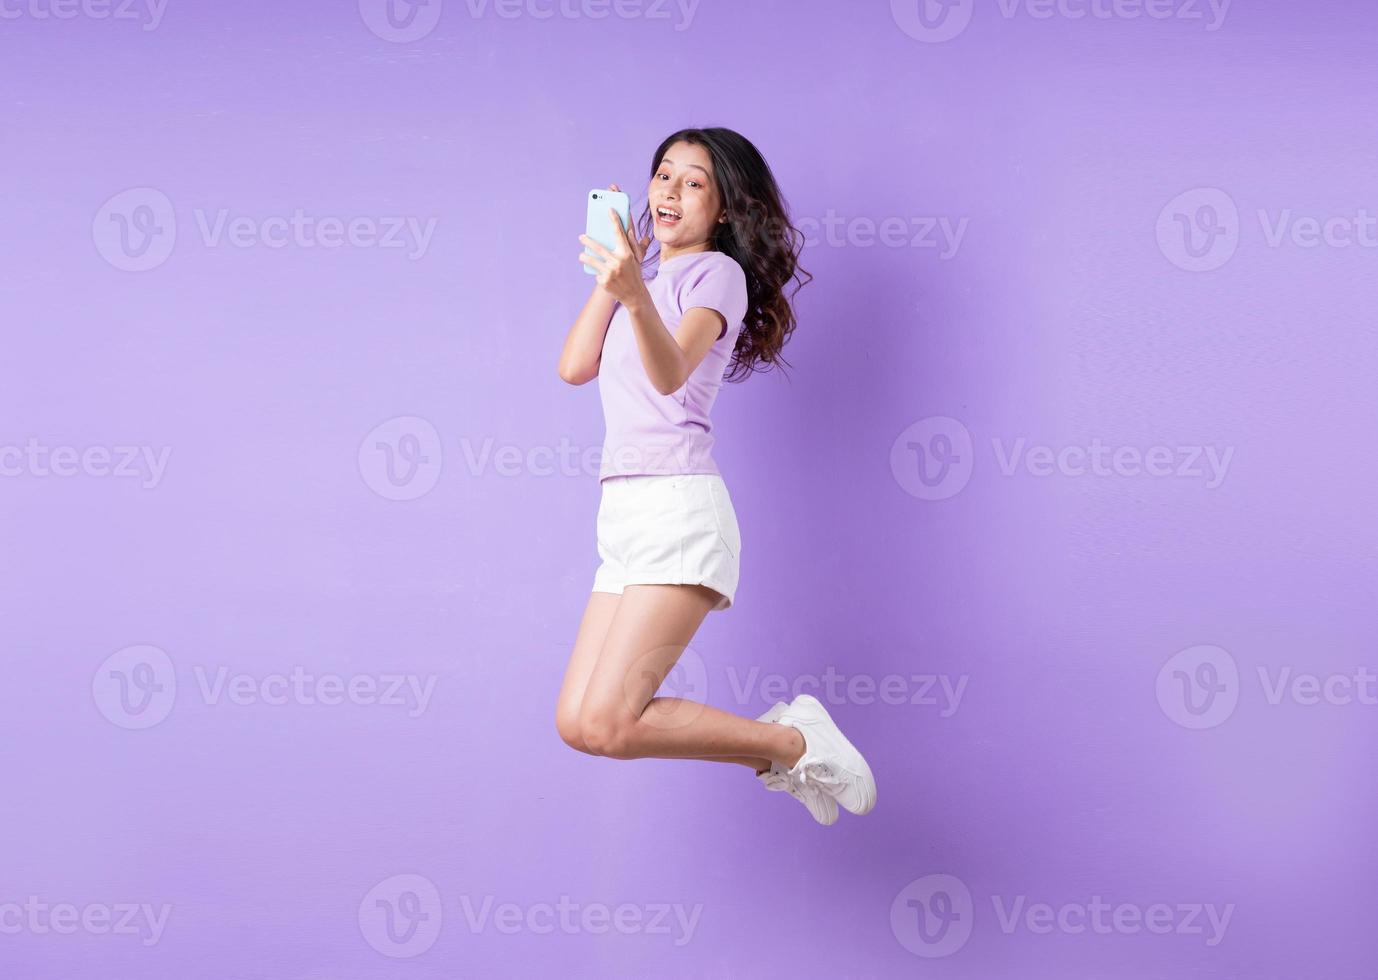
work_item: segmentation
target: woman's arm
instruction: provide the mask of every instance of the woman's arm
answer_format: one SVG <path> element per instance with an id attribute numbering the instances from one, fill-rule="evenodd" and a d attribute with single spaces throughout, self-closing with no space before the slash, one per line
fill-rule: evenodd
<path id="1" fill-rule="evenodd" d="M 572 385 L 583 385 L 598 376 L 604 340 L 617 303 L 617 297 L 606 288 L 600 275 L 586 304 L 569 331 L 559 360 L 558 371 L 561 379 Z M 617 193 L 619 188 L 614 182 L 608 189 Z M 620 221 L 614 218 L 613 224 L 620 230 Z"/>
<path id="2" fill-rule="evenodd" d="M 627 309 L 642 362 L 649 380 L 659 394 L 668 395 L 680 389 L 704 358 L 724 329 L 725 319 L 713 309 L 698 307 L 686 310 L 674 335 L 664 325 L 641 275 L 641 267 L 649 237 L 639 242 L 627 233 L 613 216 L 619 239 L 613 252 L 584 235 L 579 239 L 595 252 L 594 256 L 583 256 L 584 263 L 597 271 L 599 288 Z M 595 364 L 592 377 L 598 372 Z"/>
<path id="3" fill-rule="evenodd" d="M 688 310 L 681 319 L 677 332 L 673 336 L 664 325 L 650 295 L 627 304 L 642 361 L 653 387 L 664 396 L 679 390 L 702 361 L 722 330 L 725 320 L 715 311 L 701 307 Z"/>
<path id="4" fill-rule="evenodd" d="M 595 284 L 593 291 L 568 333 L 559 361 L 559 376 L 566 382 L 573 385 L 582 385 L 597 377 L 601 358 L 603 342 L 616 305 L 616 299 L 599 284 Z"/>

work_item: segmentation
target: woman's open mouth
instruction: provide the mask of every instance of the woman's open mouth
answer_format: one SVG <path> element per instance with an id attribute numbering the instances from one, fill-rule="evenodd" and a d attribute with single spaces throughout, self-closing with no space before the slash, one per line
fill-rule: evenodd
<path id="1" fill-rule="evenodd" d="M 672 226 L 678 224 L 683 218 L 682 214 L 670 208 L 661 206 L 656 209 L 656 223 L 667 226 Z"/>

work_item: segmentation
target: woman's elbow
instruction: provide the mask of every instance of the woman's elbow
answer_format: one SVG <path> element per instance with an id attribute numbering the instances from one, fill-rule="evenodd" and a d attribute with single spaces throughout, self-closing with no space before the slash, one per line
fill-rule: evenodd
<path id="1" fill-rule="evenodd" d="M 591 371 L 563 364 L 558 367 L 559 378 L 568 384 L 576 386 L 586 384 L 598 375 L 596 367 Z"/>
<path id="2" fill-rule="evenodd" d="M 685 382 L 681 380 L 676 383 L 670 384 L 657 380 L 653 382 L 653 386 L 658 393 L 663 396 L 669 396 L 675 394 L 683 387 Z"/>

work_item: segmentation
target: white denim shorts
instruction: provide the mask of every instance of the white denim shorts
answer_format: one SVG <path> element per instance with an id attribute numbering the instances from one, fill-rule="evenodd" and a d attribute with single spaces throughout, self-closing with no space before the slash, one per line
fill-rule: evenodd
<path id="1" fill-rule="evenodd" d="M 719 474 L 620 475 L 603 479 L 597 521 L 597 546 L 602 562 L 596 571 L 592 591 L 621 594 L 625 586 L 639 584 L 701 584 L 721 594 L 713 610 L 726 610 L 732 606 L 739 577 L 740 534 L 736 515 L 725 483 Z"/>

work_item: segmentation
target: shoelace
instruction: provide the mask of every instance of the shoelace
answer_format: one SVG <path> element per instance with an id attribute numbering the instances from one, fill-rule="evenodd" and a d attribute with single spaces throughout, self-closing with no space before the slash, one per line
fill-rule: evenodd
<path id="1" fill-rule="evenodd" d="M 822 762 L 812 761 L 804 763 L 797 776 L 798 783 L 801 787 L 812 783 L 832 796 L 832 791 L 841 789 L 844 783 L 831 768 Z"/>
<path id="2" fill-rule="evenodd" d="M 772 766 L 772 768 L 759 776 L 767 789 L 774 791 L 793 791 L 792 781 L 788 774 L 777 766 Z"/>

